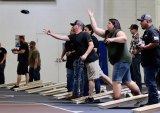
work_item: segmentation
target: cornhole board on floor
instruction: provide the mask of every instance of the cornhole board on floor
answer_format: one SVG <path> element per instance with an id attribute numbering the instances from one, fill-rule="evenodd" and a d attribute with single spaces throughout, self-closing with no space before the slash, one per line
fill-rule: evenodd
<path id="1" fill-rule="evenodd" d="M 62 99 L 67 98 L 72 96 L 72 92 L 67 92 L 63 93 L 54 95 L 52 96 L 56 99 Z"/>
<path id="2" fill-rule="evenodd" d="M 25 91 L 28 93 L 38 93 L 44 91 L 55 89 L 63 87 L 67 86 L 66 85 L 66 83 L 58 83 L 54 84 L 50 84 L 50 85 L 38 88 L 27 90 Z"/>
<path id="3" fill-rule="evenodd" d="M 139 95 L 130 97 L 117 100 L 115 100 L 103 103 L 97 105 L 101 108 L 108 108 L 119 107 L 119 106 L 127 104 L 133 102 L 138 102 L 146 100 L 148 98 L 148 94 L 144 94 L 146 95 Z"/>
<path id="4" fill-rule="evenodd" d="M 142 95 L 144 94 L 130 97 L 117 100 L 115 100 L 103 103 L 97 105 L 101 108 L 109 108 L 118 107 L 123 105 L 123 106 L 127 104 L 135 102 L 135 103 L 145 101 L 148 99 L 148 94 L 146 94 Z M 159 96 L 160 95 L 160 91 L 158 91 Z"/>
<path id="5" fill-rule="evenodd" d="M 101 93 L 97 94 L 94 94 L 93 96 L 94 100 L 98 100 L 99 99 L 111 97 L 111 94 L 113 94 L 113 91 L 109 91 Z M 72 102 L 77 104 L 84 103 L 86 98 L 89 96 L 83 96 L 85 97 L 75 98 L 77 99 L 72 99 Z M 129 88 L 126 88 L 121 90 L 121 94 L 128 93 L 130 92 Z"/>
<path id="6" fill-rule="evenodd" d="M 72 111 L 65 109 L 54 106 L 52 106 L 45 104 L 28 103 L 11 103 L 11 102 L 9 103 L 5 102 L 1 102 L 0 104 L 0 108 L 1 112 L 6 113 L 78 113 L 78 111 Z"/>
<path id="7" fill-rule="evenodd" d="M 19 87 L 20 88 L 21 87 L 25 87 L 26 85 L 26 83 L 27 82 L 24 81 L 20 82 Z M 29 82 L 27 85 L 33 85 L 43 81 L 40 80 L 39 81 Z M 14 85 L 15 86 L 16 83 L 8 86 L 7 85 L 7 89 L 11 89 Z M 17 89 L 18 89 L 18 88 L 17 87 Z"/>
<path id="8" fill-rule="evenodd" d="M 67 90 L 66 88 L 60 88 L 58 89 L 54 89 L 49 91 L 41 92 L 40 95 L 47 96 L 57 94 L 63 93 L 68 91 Z"/>
<path id="9" fill-rule="evenodd" d="M 1 84 L 0 87 L 1 88 L 9 87 L 13 87 L 16 83 L 17 82 L 13 82 L 13 83 Z M 21 81 L 20 84 L 25 84 L 25 81 Z M 9 89 L 10 88 L 8 88 L 8 89 Z"/>
<path id="10" fill-rule="evenodd" d="M 160 103 L 156 104 L 155 104 L 142 107 L 134 109 L 132 109 L 133 111 L 133 113 L 153 113 L 159 111 L 160 111 Z"/>
<path id="11" fill-rule="evenodd" d="M 14 88 L 14 91 L 20 91 L 28 89 L 32 89 L 38 87 L 42 87 L 43 85 L 42 81 L 34 81 L 36 82 L 31 82 L 24 86 L 16 88 Z"/>

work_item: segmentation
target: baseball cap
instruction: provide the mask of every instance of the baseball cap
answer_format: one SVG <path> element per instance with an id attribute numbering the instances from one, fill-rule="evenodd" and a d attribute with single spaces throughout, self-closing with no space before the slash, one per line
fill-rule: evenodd
<path id="1" fill-rule="evenodd" d="M 70 23 L 71 26 L 77 25 L 84 26 L 84 23 L 82 21 L 78 20 L 77 19 L 74 23 Z"/>
<path id="2" fill-rule="evenodd" d="M 149 20 L 147 21 L 152 21 L 152 19 L 150 15 L 148 14 L 144 14 L 140 17 L 142 18 L 137 19 L 138 21 Z"/>
<path id="3" fill-rule="evenodd" d="M 133 29 L 139 30 L 138 29 L 139 26 L 137 24 L 133 24 L 128 28 L 132 30 Z"/>

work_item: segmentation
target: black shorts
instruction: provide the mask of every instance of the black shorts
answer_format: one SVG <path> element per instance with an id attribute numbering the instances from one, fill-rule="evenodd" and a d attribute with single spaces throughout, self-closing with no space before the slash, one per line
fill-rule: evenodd
<path id="1" fill-rule="evenodd" d="M 24 61 L 25 62 L 19 62 L 17 68 L 17 74 L 20 75 L 26 75 L 24 74 L 28 73 L 28 62 Z"/>

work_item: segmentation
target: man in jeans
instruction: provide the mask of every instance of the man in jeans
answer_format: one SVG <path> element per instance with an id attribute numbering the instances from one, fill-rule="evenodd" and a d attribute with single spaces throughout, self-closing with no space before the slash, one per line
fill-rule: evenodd
<path id="1" fill-rule="evenodd" d="M 134 24 L 132 24 L 129 29 L 130 29 L 130 31 L 132 35 L 132 37 L 130 45 L 130 51 L 132 58 L 131 69 L 133 72 L 131 74 L 132 79 L 135 81 L 141 91 L 142 91 L 142 85 L 141 76 L 140 69 L 141 57 L 141 53 L 137 47 L 139 43 L 140 44 L 142 40 L 141 39 L 139 36 L 138 29 L 138 25 Z"/>
<path id="2" fill-rule="evenodd" d="M 86 102 L 92 102 L 94 101 L 93 97 L 95 85 L 94 80 L 98 78 L 102 72 L 99 65 L 98 56 L 94 50 L 94 45 L 92 40 L 89 34 L 84 32 L 83 33 L 84 23 L 79 20 L 77 20 L 73 23 L 71 23 L 73 29 L 75 33 L 74 35 L 65 36 L 61 35 L 55 33 L 50 31 L 51 30 L 44 29 L 44 32 L 48 35 L 52 36 L 52 37 L 57 39 L 66 41 L 70 41 L 74 44 L 76 55 L 76 59 L 81 59 L 85 64 L 87 69 L 87 73 L 89 81 L 89 98 L 87 98 Z"/>
<path id="3" fill-rule="evenodd" d="M 4 84 L 5 82 L 5 78 L 4 71 L 6 62 L 7 52 L 5 48 L 1 47 L 1 42 L 0 45 L 0 84 Z"/>
<path id="4" fill-rule="evenodd" d="M 73 43 L 69 42 L 71 41 L 66 41 L 61 55 L 61 60 L 64 61 L 65 61 L 64 58 L 65 54 L 66 56 L 66 70 L 67 76 L 66 74 L 67 80 L 67 91 L 69 92 L 73 91 L 73 82 L 74 74 L 73 63 L 75 59 L 74 54 L 75 50 L 74 52 L 74 47 Z M 70 34 L 74 34 L 73 30 L 71 27 Z"/>
<path id="5" fill-rule="evenodd" d="M 139 49 L 141 50 L 141 63 L 143 67 L 144 71 L 144 76 L 146 85 L 148 89 L 148 101 L 147 105 L 155 104 L 159 102 L 159 97 L 157 88 L 156 77 L 160 67 L 160 47 L 159 43 L 160 41 L 158 29 L 154 27 L 152 23 L 152 19 L 150 15 L 146 14 L 144 14 L 141 16 L 142 17 L 136 20 L 140 21 L 141 28 L 145 30 L 142 40 L 144 41 L 144 44 L 139 45 Z"/>
<path id="6" fill-rule="evenodd" d="M 33 82 L 33 79 L 35 81 L 40 80 L 40 73 L 41 63 L 40 54 L 37 48 L 36 47 L 36 42 L 35 41 L 31 41 L 30 44 L 29 59 L 29 82 Z"/>

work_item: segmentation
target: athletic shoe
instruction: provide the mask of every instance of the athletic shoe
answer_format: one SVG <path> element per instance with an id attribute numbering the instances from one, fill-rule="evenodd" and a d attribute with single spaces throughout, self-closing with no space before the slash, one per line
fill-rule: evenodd
<path id="1" fill-rule="evenodd" d="M 10 88 L 12 91 L 14 88 L 18 88 L 19 86 L 16 85 Z"/>
<path id="2" fill-rule="evenodd" d="M 85 99 L 85 103 L 94 103 L 94 98 L 93 97 L 89 97 Z"/>

